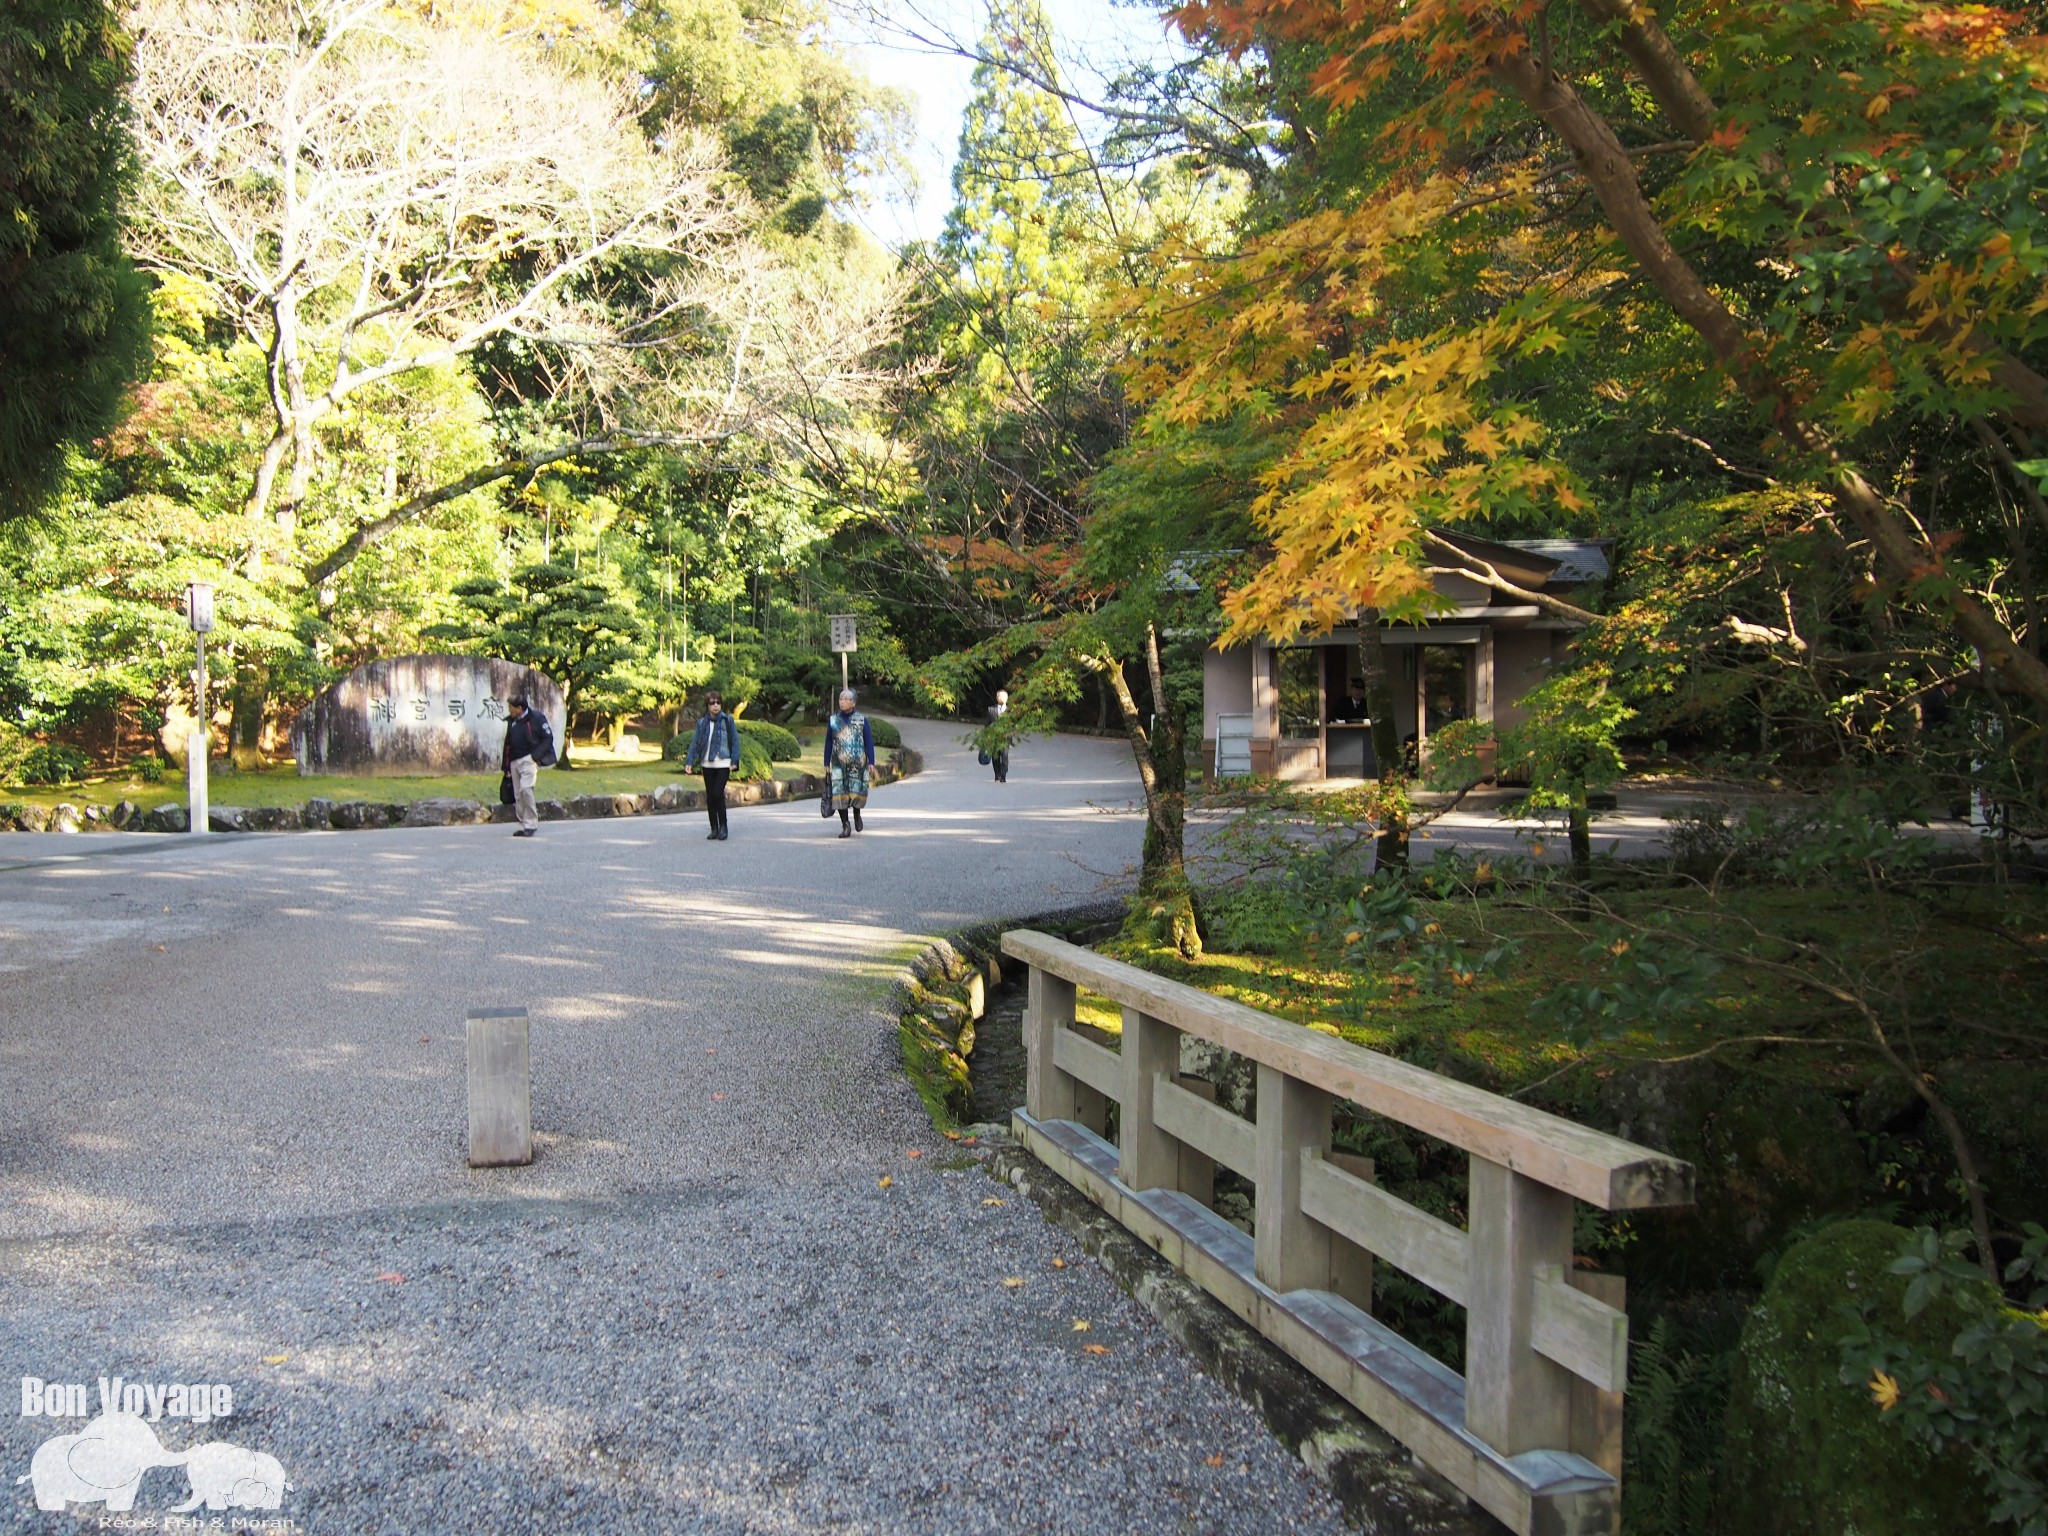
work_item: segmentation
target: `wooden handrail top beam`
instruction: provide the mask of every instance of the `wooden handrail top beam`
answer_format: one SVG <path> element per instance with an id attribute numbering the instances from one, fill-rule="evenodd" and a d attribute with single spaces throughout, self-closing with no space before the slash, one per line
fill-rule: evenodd
<path id="1" fill-rule="evenodd" d="M 1009 955 L 1346 1100 L 1604 1209 L 1636 1209 L 1688 1205 L 1693 1201 L 1693 1168 L 1680 1160 L 1333 1037 L 1295 1025 L 1033 930 L 1014 930 L 1003 935 L 1002 948 Z"/>

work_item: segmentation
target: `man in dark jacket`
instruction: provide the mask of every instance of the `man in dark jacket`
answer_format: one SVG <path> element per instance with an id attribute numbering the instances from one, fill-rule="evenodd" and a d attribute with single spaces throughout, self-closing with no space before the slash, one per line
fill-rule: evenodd
<path id="1" fill-rule="evenodd" d="M 515 695 L 508 702 L 508 715 L 504 748 L 504 771 L 512 780 L 515 810 L 520 826 L 514 837 L 533 837 L 537 832 L 538 816 L 535 795 L 538 767 L 535 750 L 552 739 L 547 721 L 530 710 L 524 696 Z"/>

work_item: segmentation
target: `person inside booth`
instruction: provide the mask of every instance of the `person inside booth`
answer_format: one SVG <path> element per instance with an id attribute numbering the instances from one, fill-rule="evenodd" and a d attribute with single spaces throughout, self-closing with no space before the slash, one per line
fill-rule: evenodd
<path id="1" fill-rule="evenodd" d="M 1334 703 L 1330 719 L 1332 723 L 1366 723 L 1369 717 L 1363 682 L 1354 678 L 1350 683 L 1346 697 Z"/>

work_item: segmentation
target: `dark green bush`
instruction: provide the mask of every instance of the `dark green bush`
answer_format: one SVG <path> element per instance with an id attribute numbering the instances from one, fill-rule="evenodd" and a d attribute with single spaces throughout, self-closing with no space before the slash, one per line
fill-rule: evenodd
<path id="1" fill-rule="evenodd" d="M 153 784 L 162 782 L 165 776 L 167 765 L 161 756 L 143 756 L 135 759 L 131 765 L 132 772 L 143 782 Z"/>
<path id="2" fill-rule="evenodd" d="M 875 745 L 878 751 L 898 748 L 902 746 L 901 733 L 897 726 L 890 721 L 870 716 L 869 723 Z"/>
<path id="3" fill-rule="evenodd" d="M 799 760 L 803 754 L 802 744 L 792 732 L 770 721 L 742 717 L 737 723 L 743 737 L 753 737 L 764 746 L 773 760 L 779 762 Z"/>
<path id="4" fill-rule="evenodd" d="M 35 745 L 31 738 L 5 720 L 0 720 L 0 783 L 21 783 L 21 767 L 28 753 Z"/>
<path id="5" fill-rule="evenodd" d="M 1870 1389 L 1878 1416 L 1903 1440 L 1936 1457 L 1960 1451 L 1971 1463 L 1995 1524 L 2015 1526 L 2023 1536 L 2048 1532 L 2048 1338 L 2048 1229 L 2027 1221 L 2021 1253 L 2002 1269 L 2010 1297 L 1964 1256 L 1973 1243 L 1968 1233 L 1921 1228 L 1890 1268 L 1890 1275 L 1907 1279 L 1901 1312 L 1889 1314 L 1880 1299 L 1862 1295 L 1856 1322 L 1842 1343 L 1841 1382 Z M 1929 1341 L 1915 1344 L 1900 1331 L 1944 1301 L 1953 1303 L 1964 1324 L 1951 1341 L 1942 1330 Z"/>
<path id="6" fill-rule="evenodd" d="M 88 757 L 74 749 L 53 743 L 43 743 L 30 747 L 23 755 L 19 772 L 21 782 L 26 784 L 49 785 L 70 784 L 83 777 L 90 765 Z"/>
<path id="7" fill-rule="evenodd" d="M 1887 1223 L 1860 1219 L 1833 1223 L 1787 1251 L 1746 1323 L 1732 1369 L 1718 1529 L 1783 1536 L 1937 1536 L 1988 1529 L 1988 1503 L 1974 1486 L 1969 1458 L 1957 1447 L 1916 1444 L 1887 1424 L 1868 1384 L 1841 1380 L 1843 1313 L 1859 1304 L 1894 1320 L 1898 1337 L 1922 1351 L 1945 1353 L 1968 1318 L 1953 1296 L 1945 1296 L 1910 1320 L 1903 1320 L 1908 1281 L 1890 1269 L 1911 1235 Z"/>

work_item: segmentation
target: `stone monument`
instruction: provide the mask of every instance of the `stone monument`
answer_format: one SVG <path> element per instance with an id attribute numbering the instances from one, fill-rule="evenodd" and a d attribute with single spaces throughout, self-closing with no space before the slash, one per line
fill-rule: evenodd
<path id="1" fill-rule="evenodd" d="M 530 667 L 499 659 L 448 655 L 413 655 L 368 662 L 317 695 L 296 717 L 290 735 L 300 774 L 429 775 L 499 772 L 504 739 L 507 699 L 520 694 L 549 721 L 559 747 L 566 739 L 565 702 L 555 682 Z"/>

